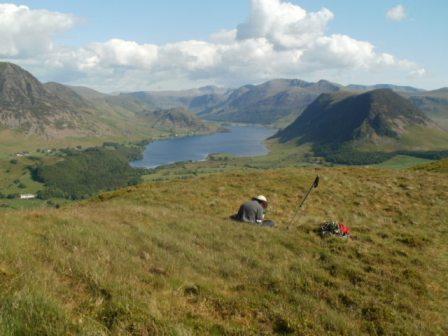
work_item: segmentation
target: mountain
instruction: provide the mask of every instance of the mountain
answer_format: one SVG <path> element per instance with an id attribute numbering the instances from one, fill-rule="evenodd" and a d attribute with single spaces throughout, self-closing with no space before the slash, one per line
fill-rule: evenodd
<path id="1" fill-rule="evenodd" d="M 91 104 L 75 91 L 69 87 L 55 82 L 44 83 L 44 88 L 49 92 L 55 97 L 57 97 L 67 103 L 74 107 L 84 109 L 88 109 L 93 107 Z"/>
<path id="2" fill-rule="evenodd" d="M 50 84 L 46 87 L 41 83 L 31 74 L 18 66 L 11 63 L 0 63 L 0 123 L 4 128 L 18 129 L 30 134 L 34 134 L 50 136 L 63 136 L 79 134 L 93 134 L 95 129 L 94 125 L 84 113 L 88 106 L 83 99 L 70 90 L 56 84 Z"/>
<path id="3" fill-rule="evenodd" d="M 403 86 L 388 84 L 365 85 L 363 85 L 351 84 L 344 87 L 346 90 L 353 91 L 370 91 L 378 89 L 390 89 L 398 93 L 415 94 L 425 92 L 425 90 L 409 86 Z"/>
<path id="4" fill-rule="evenodd" d="M 198 114 L 208 120 L 262 124 L 285 123 L 292 120 L 296 117 L 318 96 L 323 93 L 335 92 L 340 90 L 340 85 L 335 84 L 322 80 L 316 83 L 312 83 L 294 79 L 277 79 L 258 85 L 247 85 L 233 91 L 225 101 Z"/>
<path id="5" fill-rule="evenodd" d="M 161 113 L 159 108 L 149 102 L 139 98 L 137 94 L 128 94 L 110 95 L 101 93 L 85 87 L 72 87 L 53 82 L 43 84 L 30 73 L 15 64 L 9 63 L 0 63 L 0 125 L 5 129 L 18 130 L 27 135 L 36 135 L 47 138 L 77 137 L 146 137 L 168 131 L 205 131 L 210 127 L 184 109 L 179 109 Z M 218 88 L 208 87 L 191 91 L 192 100 L 196 97 L 193 92 L 204 94 L 219 92 Z M 163 93 L 167 96 L 173 93 Z"/>
<path id="6" fill-rule="evenodd" d="M 80 95 L 98 110 L 102 119 L 106 123 L 113 119 L 115 125 L 120 124 L 122 128 L 135 130 L 142 128 L 141 133 L 146 129 L 159 132 L 162 131 L 176 132 L 180 131 L 187 132 L 208 132 L 215 129 L 213 125 L 205 124 L 203 120 L 197 116 L 185 107 L 159 108 L 150 100 L 146 99 L 148 93 L 132 93 L 126 94 L 122 93 L 114 95 L 107 95 L 85 87 L 72 87 L 72 89 Z M 175 94 L 170 92 L 169 94 Z"/>
<path id="7" fill-rule="evenodd" d="M 423 112 L 429 117 L 437 122 L 441 126 L 448 130 L 448 88 L 443 88 L 431 91 L 424 90 L 409 86 L 400 86 L 388 84 L 378 84 L 369 86 L 361 85 L 349 85 L 344 87 L 345 90 L 359 92 L 363 92 L 383 88 L 387 88 L 392 90 L 407 98 Z"/>
<path id="8" fill-rule="evenodd" d="M 210 126 L 209 126 L 200 118 L 195 114 L 188 110 L 184 108 L 174 108 L 170 109 L 160 109 L 145 113 L 146 115 L 155 119 L 152 125 L 153 128 L 157 127 L 160 128 L 160 127 L 169 129 L 174 130 L 182 130 L 200 132 L 205 132 L 210 130 Z"/>
<path id="9" fill-rule="evenodd" d="M 158 109 L 185 108 L 191 111 L 200 112 L 208 108 L 215 106 L 225 100 L 231 90 L 214 86 L 206 86 L 201 88 L 177 91 L 146 91 L 126 93 L 120 93 L 120 96 L 127 97 L 132 97 L 153 108 Z"/>
<path id="10" fill-rule="evenodd" d="M 323 94 L 310 105 L 296 121 L 275 136 L 282 142 L 296 140 L 300 143 L 312 143 L 319 146 L 330 146 L 334 148 L 349 144 L 361 148 L 379 149 L 392 148 L 420 149 L 437 148 L 448 148 L 448 133 L 441 129 L 407 99 L 389 89 L 380 89 L 358 94 L 347 92 L 341 92 L 333 94 Z"/>
<path id="11" fill-rule="evenodd" d="M 207 120 L 277 125 L 285 126 L 291 123 L 322 93 L 331 94 L 347 90 L 359 94 L 371 88 L 385 87 L 395 91 L 408 98 L 428 116 L 432 118 L 440 125 L 448 129 L 448 89 L 425 91 L 410 87 L 385 84 L 370 86 L 350 85 L 345 87 L 323 80 L 313 83 L 295 79 L 275 79 L 259 85 L 246 85 L 234 90 L 212 86 L 180 91 L 147 91 L 113 94 L 106 94 L 84 87 L 72 87 L 53 82 L 42 84 L 33 75 L 16 65 L 9 63 L 0 63 L 0 123 L 4 128 L 19 130 L 27 134 L 34 134 L 51 138 L 70 137 L 103 137 L 107 136 L 146 137 L 154 132 L 159 133 L 166 129 L 172 130 L 181 118 L 179 125 L 186 125 L 191 121 L 194 129 L 200 124 L 192 120 L 188 110 Z M 163 123 L 158 120 L 163 117 L 167 118 Z"/>
<path id="12" fill-rule="evenodd" d="M 411 101 L 431 118 L 435 120 L 439 124 L 443 127 L 448 130 L 448 88 L 442 88 L 440 89 L 431 91 L 421 92 L 417 94 L 413 94 L 408 96 Z"/>

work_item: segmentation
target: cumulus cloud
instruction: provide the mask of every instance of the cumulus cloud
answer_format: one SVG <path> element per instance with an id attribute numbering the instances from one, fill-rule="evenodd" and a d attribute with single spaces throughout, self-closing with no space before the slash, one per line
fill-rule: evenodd
<path id="1" fill-rule="evenodd" d="M 287 2 L 282 2 L 278 0 L 252 0 L 252 10 L 248 21 L 238 26 L 237 35 L 238 40 L 264 38 L 268 40 L 278 49 L 287 48 L 300 48 L 305 46 L 317 38 L 323 35 L 327 23 L 335 17 L 332 12 L 325 8 L 315 13 L 308 13 L 300 7 Z"/>
<path id="2" fill-rule="evenodd" d="M 93 86 L 106 91 L 188 87 L 205 84 L 213 84 L 235 86 L 279 77 L 324 78 L 336 81 L 360 78 L 371 75 L 392 74 L 399 76 L 423 76 L 426 71 L 411 61 L 399 59 L 390 54 L 378 52 L 370 42 L 358 40 L 344 34 L 326 34 L 326 28 L 329 22 L 334 19 L 334 14 L 328 9 L 324 8 L 316 12 L 310 12 L 287 1 L 275 0 L 251 0 L 251 13 L 247 20 L 234 29 L 220 31 L 212 35 L 208 41 L 191 40 L 160 45 L 144 44 L 114 38 L 104 42 L 94 42 L 77 48 L 53 44 L 53 37 L 72 27 L 75 19 L 70 15 L 38 10 L 32 10 L 25 6 L 0 5 L 0 19 L 8 17 L 14 22 L 16 28 L 8 30 L 9 25 L 0 20 L 0 42 L 4 42 L 0 49 L 0 56 L 19 59 L 33 71 L 48 79 Z"/>
<path id="3" fill-rule="evenodd" d="M 32 10 L 26 6 L 19 6 L 12 4 L 0 4 L 0 57 L 22 57 L 53 50 L 53 37 L 58 34 L 72 28 L 75 22 L 74 16 L 45 10 Z"/>
<path id="4" fill-rule="evenodd" d="M 402 5 L 398 5 L 394 7 L 393 7 L 387 11 L 386 15 L 390 20 L 397 21 L 404 21 L 402 20 L 406 19 L 407 15 L 405 7 Z"/>

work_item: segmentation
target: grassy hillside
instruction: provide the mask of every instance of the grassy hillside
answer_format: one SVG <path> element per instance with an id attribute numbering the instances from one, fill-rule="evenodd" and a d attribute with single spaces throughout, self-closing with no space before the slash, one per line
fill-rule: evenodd
<path id="1" fill-rule="evenodd" d="M 422 171 L 434 172 L 443 173 L 448 173 L 448 159 L 445 159 L 441 160 L 429 163 L 415 167 L 415 170 Z"/>
<path id="2" fill-rule="evenodd" d="M 318 335 L 359 335 L 365 333 L 376 335 L 442 335 L 448 332 L 446 275 L 448 271 L 447 229 L 448 211 L 446 207 L 448 180 L 427 172 L 365 169 L 321 169 L 322 185 L 312 196 L 297 222 L 289 227 L 285 224 L 292 214 L 296 201 L 316 175 L 314 169 L 284 169 L 218 174 L 191 179 L 143 185 L 105 194 L 95 199 L 56 210 L 4 211 L 0 219 L 0 335 L 244 335 L 277 334 Z M 258 193 L 267 194 L 272 201 L 269 216 L 280 222 L 277 229 L 263 229 L 231 222 L 227 218 L 241 202 Z M 326 219 L 341 220 L 352 228 L 356 240 L 321 239 L 313 231 Z"/>

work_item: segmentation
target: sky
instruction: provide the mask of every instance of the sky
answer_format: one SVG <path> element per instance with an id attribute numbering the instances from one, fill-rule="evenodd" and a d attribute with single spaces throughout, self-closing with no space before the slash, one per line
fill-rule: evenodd
<path id="1" fill-rule="evenodd" d="M 155 1 L 151 0 L 106 1 L 92 0 L 36 0 L 0 3 L 0 59 L 18 64 L 33 73 L 42 81 L 55 81 L 67 84 L 88 86 L 104 92 L 180 89 L 210 85 L 236 87 L 250 83 L 256 84 L 274 78 L 298 78 L 310 81 L 325 79 L 343 84 L 368 84 L 387 83 L 431 89 L 448 86 L 448 67 L 445 59 L 448 52 L 448 0 L 404 0 L 400 1 L 380 0 L 235 0 L 220 1 L 176 0 Z"/>

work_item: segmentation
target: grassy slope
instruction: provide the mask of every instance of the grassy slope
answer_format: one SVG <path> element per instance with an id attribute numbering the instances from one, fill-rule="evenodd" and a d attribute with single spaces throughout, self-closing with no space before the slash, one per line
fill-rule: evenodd
<path id="1" fill-rule="evenodd" d="M 380 168 L 385 168 L 402 169 L 409 168 L 426 163 L 432 162 L 430 161 L 432 160 L 423 159 L 415 157 L 403 155 L 398 155 L 384 162 L 373 166 Z"/>
<path id="2" fill-rule="evenodd" d="M 419 127 L 419 126 L 412 127 L 398 140 L 386 137 L 376 140 L 374 143 L 362 141 L 354 141 L 354 146 L 358 149 L 364 151 L 386 151 L 384 152 L 400 150 L 419 150 L 423 151 L 430 150 L 446 150 L 448 147 L 448 132 L 444 131 L 440 129 Z"/>
<path id="3" fill-rule="evenodd" d="M 78 145 L 85 147 L 89 147 L 99 145 L 106 141 L 123 141 L 128 140 L 123 137 L 88 137 L 80 138 L 68 137 L 61 139 L 48 139 L 36 136 L 29 136 L 16 131 L 2 129 L 0 132 L 0 159 L 5 158 L 12 158 L 14 153 L 25 151 L 33 152 L 39 148 L 58 148 L 74 147 Z M 144 138 L 142 137 L 138 139 Z"/>
<path id="4" fill-rule="evenodd" d="M 444 173 L 448 173 L 448 159 L 445 159 L 433 162 L 424 165 L 420 165 L 416 167 L 415 166 L 415 170 L 422 171 L 435 172 Z"/>
<path id="5" fill-rule="evenodd" d="M 127 135 L 115 135 L 96 137 L 67 137 L 60 139 L 55 138 L 51 139 L 35 136 L 31 136 L 12 130 L 0 129 L 0 158 L 11 158 L 14 153 L 25 151 L 33 152 L 39 148 L 53 148 L 57 149 L 70 147 L 72 148 L 79 145 L 85 148 L 90 147 L 98 146 L 108 141 L 121 143 L 136 142 L 144 140 L 161 139 L 169 137 L 174 133 L 181 135 L 191 135 L 192 132 L 185 129 L 176 129 L 176 130 L 164 128 L 151 128 L 146 125 L 139 127 L 134 127 L 134 133 Z M 216 130 L 216 126 L 213 125 L 210 127 L 212 132 Z"/>
<path id="6" fill-rule="evenodd" d="M 34 193 L 41 189 L 41 184 L 38 183 L 32 180 L 30 173 L 27 167 L 28 165 L 33 164 L 33 161 L 26 158 L 17 158 L 19 159 L 8 160 L 0 159 L 0 190 L 3 195 L 13 194 Z M 17 185 L 22 184 L 22 189 Z"/>
<path id="7" fill-rule="evenodd" d="M 293 206 L 316 174 L 311 168 L 290 168 L 242 173 L 223 173 L 186 180 L 149 184 L 105 194 L 99 198 L 58 210 L 6 211 L 0 219 L 0 335 L 56 335 L 69 334 L 92 335 L 119 335 L 260 334 L 287 331 L 303 335 L 332 334 L 358 335 L 362 333 L 379 334 L 412 334 L 439 335 L 447 333 L 447 257 L 448 179 L 440 179 L 436 173 L 355 168 L 321 169 L 322 185 L 311 197 L 298 221 L 288 229 L 285 223 L 292 214 Z M 230 222 L 227 218 L 244 200 L 257 193 L 267 194 L 273 203 L 269 216 L 279 221 L 278 229 L 264 229 Z M 353 229 L 356 240 L 320 239 L 313 231 L 324 219 L 342 220 Z"/>

